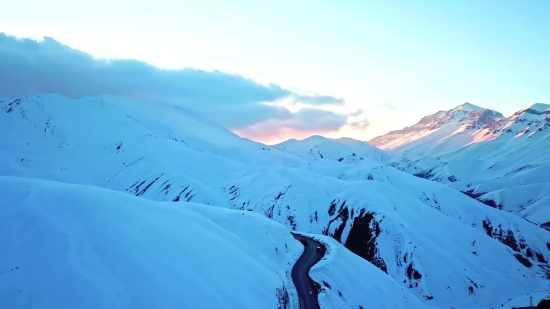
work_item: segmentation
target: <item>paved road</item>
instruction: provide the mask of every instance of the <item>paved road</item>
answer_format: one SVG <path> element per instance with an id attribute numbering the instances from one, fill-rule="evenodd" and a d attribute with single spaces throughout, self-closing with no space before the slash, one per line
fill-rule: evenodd
<path id="1" fill-rule="evenodd" d="M 317 291 L 312 281 L 309 276 L 309 269 L 325 255 L 325 249 L 324 245 L 308 237 L 295 234 L 292 235 L 305 246 L 305 250 L 297 261 L 292 270 L 292 279 L 297 290 L 300 304 L 300 309 L 320 309 L 317 297 Z M 316 249 L 320 246 L 320 250 Z M 312 295 L 308 294 L 312 291 Z"/>

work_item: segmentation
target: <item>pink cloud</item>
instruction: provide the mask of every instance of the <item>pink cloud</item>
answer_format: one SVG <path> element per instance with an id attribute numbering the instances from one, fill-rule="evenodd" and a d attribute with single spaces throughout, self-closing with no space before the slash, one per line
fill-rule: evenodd
<path id="1" fill-rule="evenodd" d="M 233 131 L 239 136 L 269 145 L 279 143 L 292 138 L 303 139 L 313 135 L 324 135 L 329 133 L 338 131 L 338 129 L 325 129 L 303 130 L 290 127 L 285 127 L 270 121 L 263 122 L 242 130 Z"/>

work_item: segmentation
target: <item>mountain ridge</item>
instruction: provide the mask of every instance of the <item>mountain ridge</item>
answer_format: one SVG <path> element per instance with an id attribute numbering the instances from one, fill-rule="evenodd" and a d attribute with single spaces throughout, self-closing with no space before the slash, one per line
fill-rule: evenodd
<path id="1" fill-rule="evenodd" d="M 391 131 L 385 134 L 372 138 L 368 142 L 381 149 L 392 151 L 406 151 L 407 145 L 420 140 L 425 139 L 435 132 L 445 124 L 453 123 L 453 126 L 447 130 L 446 134 L 460 133 L 464 133 L 464 130 L 473 129 L 489 129 L 497 128 L 507 122 L 525 114 L 540 115 L 546 114 L 550 115 L 550 104 L 542 103 L 535 103 L 522 108 L 509 117 L 505 117 L 497 111 L 488 109 L 466 102 L 446 111 L 439 111 L 433 114 L 424 116 L 414 125 Z M 430 142 L 441 142 L 441 138 L 449 138 L 448 134 Z M 455 150 L 466 145 L 458 145 L 453 149 Z M 483 133 L 486 135 L 495 134 L 488 131 Z M 469 134 L 476 134 L 480 132 L 473 131 Z M 413 131 L 417 136 L 406 136 L 412 135 Z M 408 155 L 412 154 L 409 150 Z"/>
<path id="2" fill-rule="evenodd" d="M 424 116 L 415 125 L 392 131 L 386 134 L 374 138 L 368 141 L 375 146 L 391 153 L 406 153 L 407 156 L 420 156 L 429 151 L 438 155 L 450 152 L 466 145 L 475 139 L 475 135 L 486 132 L 499 125 L 504 118 L 499 112 L 483 108 L 467 102 L 447 111 L 439 111 L 431 115 Z"/>
<path id="3" fill-rule="evenodd" d="M 158 202 L 169 202 L 183 208 L 189 202 L 231 209 L 239 214 L 252 211 L 277 222 L 291 230 L 328 236 L 341 244 L 363 260 L 379 268 L 380 274 L 428 306 L 464 308 L 485 308 L 500 304 L 510 296 L 526 295 L 535 287 L 547 284 L 550 233 L 515 215 L 489 207 L 443 184 L 419 178 L 388 165 L 392 159 L 383 151 L 365 142 L 343 139 L 313 138 L 316 143 L 286 149 L 255 143 L 199 121 L 184 113 L 174 113 L 170 107 L 147 105 L 127 100 L 90 98 L 74 100 L 69 98 L 29 96 L 0 101 L 0 127 L 5 131 L 18 133 L 0 135 L 0 174 L 7 177 L 32 178 L 99 187 Z M 357 301 L 347 295 L 339 300 L 357 309 Z"/>
<path id="4" fill-rule="evenodd" d="M 509 117 L 500 119 L 485 129 L 465 131 L 459 135 L 456 131 L 449 135 L 437 136 L 438 132 L 432 133 L 433 138 L 428 135 L 410 143 L 406 142 L 400 145 L 398 150 L 388 150 L 389 154 L 393 154 L 390 165 L 419 177 L 443 183 L 480 201 L 487 205 L 515 213 L 536 224 L 547 225 L 550 221 L 550 213 L 544 209 L 550 205 L 550 201 L 544 197 L 550 195 L 550 178 L 546 172 L 550 166 L 550 104 L 536 103 L 524 107 Z M 441 152 L 441 148 L 445 145 L 449 146 Z"/>

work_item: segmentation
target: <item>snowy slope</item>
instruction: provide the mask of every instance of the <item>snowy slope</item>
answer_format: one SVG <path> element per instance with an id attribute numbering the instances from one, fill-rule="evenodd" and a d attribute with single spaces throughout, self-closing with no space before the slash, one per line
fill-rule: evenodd
<path id="1" fill-rule="evenodd" d="M 304 248 L 291 235 L 287 228 L 253 212 L 235 211 L 192 203 L 159 203 L 108 190 L 88 186 L 67 184 L 33 179 L 1 176 L 0 181 L 0 194 L 3 198 L 0 214 L 0 249 L 3 254 L 0 260 L 0 308 L 280 308 L 296 308 L 296 300 L 289 277 L 290 269 Z M 420 301 L 386 275 L 365 261 L 353 255 L 336 243 L 332 243 L 333 259 L 340 261 L 317 271 L 316 275 L 334 281 L 333 273 L 339 274 L 335 286 L 352 287 L 364 278 L 355 269 L 369 269 L 369 277 L 376 282 L 389 282 L 382 287 L 392 298 L 376 297 L 377 286 L 371 287 L 373 299 L 351 293 L 338 303 L 344 307 L 354 308 L 357 303 L 365 307 L 374 300 L 384 308 L 424 308 Z M 331 300 L 320 298 L 322 308 L 333 308 Z"/>
<path id="2" fill-rule="evenodd" d="M 530 301 L 532 301 L 533 305 L 537 306 L 542 300 L 550 300 L 550 289 L 543 289 L 545 290 L 536 291 L 532 293 L 520 297 L 512 298 L 502 304 L 500 308 L 510 309 L 526 307 L 530 304 Z"/>
<path id="3" fill-rule="evenodd" d="M 0 102 L 0 125 L 15 134 L 3 135 L 0 141 L 0 173 L 6 175 L 37 177 L 67 182 L 106 186 L 138 195 L 151 194 L 147 186 L 162 173 L 164 179 L 171 178 L 176 182 L 169 182 L 170 186 L 156 193 L 156 200 L 170 200 L 183 197 L 189 191 L 181 192 L 186 186 L 195 193 L 186 196 L 195 195 L 195 202 L 205 202 L 200 198 L 216 195 L 210 193 L 210 187 L 245 167 L 245 163 L 272 164 L 272 150 L 263 145 L 242 139 L 228 131 L 173 106 L 158 105 L 154 106 L 113 97 L 83 98 L 75 100 L 57 95 L 43 95 Z M 276 164 L 283 164 L 287 161 L 306 165 L 294 156 L 278 153 Z M 118 180 L 131 178 L 137 185 Z M 207 168 L 212 162 L 219 162 L 218 166 Z"/>
<path id="4" fill-rule="evenodd" d="M 370 308 L 390 309 L 395 308 L 429 308 L 421 303 L 417 298 L 411 297 L 406 288 L 401 286 L 392 278 L 370 263 L 364 264 L 361 258 L 347 250 L 343 250 L 340 244 L 331 238 L 314 234 L 304 234 L 324 244 L 327 249 L 327 253 L 324 258 L 311 268 L 310 275 L 313 280 L 318 283 L 319 297 L 322 309 L 339 308 L 343 309 Z M 355 281 L 350 281 L 346 276 L 353 273 L 357 277 L 362 279 Z"/>
<path id="5" fill-rule="evenodd" d="M 387 161 L 390 157 L 383 151 L 365 142 L 348 138 L 331 139 L 316 135 L 303 140 L 292 139 L 273 146 L 275 149 L 309 159 L 316 161 L 324 159 L 327 160 L 336 160 L 347 163 L 358 162 L 364 160 L 373 160 L 381 162 Z"/>
<path id="6" fill-rule="evenodd" d="M 550 189 L 548 185 L 550 181 L 550 124 L 550 105 L 538 103 L 527 107 L 515 113 L 510 117 L 502 120 L 499 125 L 479 136 L 471 144 L 444 155 L 429 152 L 423 157 L 412 160 L 406 157 L 396 158 L 392 161 L 391 165 L 417 176 L 449 184 L 453 188 L 468 193 L 473 197 L 493 207 L 513 212 L 517 212 L 522 216 L 536 223 L 550 222 L 550 213 L 548 212 Z"/>
<path id="7" fill-rule="evenodd" d="M 299 230 L 330 235 L 360 256 L 372 262 L 427 302 L 437 307 L 452 305 L 456 308 L 484 308 L 505 295 L 516 295 L 520 291 L 527 291 L 536 286 L 545 285 L 544 281 L 536 278 L 546 278 L 548 253 L 547 240 L 549 236 L 547 232 L 513 215 L 491 209 L 456 191 L 439 184 L 417 179 L 412 176 L 406 177 L 394 169 L 381 166 L 361 174 L 368 180 L 348 179 L 361 173 L 351 172 L 347 181 L 331 179 L 313 181 L 309 176 L 270 173 L 268 177 L 280 179 L 281 183 L 262 186 L 260 178 L 248 179 L 249 184 L 236 180 L 241 185 L 235 193 L 235 207 L 240 207 L 243 195 L 246 199 L 246 208 L 262 212 L 279 221 L 295 226 Z M 301 205 L 308 211 L 299 211 L 284 205 Z M 286 190 L 278 192 L 270 187 L 278 187 L 287 181 Z M 531 261 L 525 267 L 517 260 L 526 257 Z"/>
<path id="8" fill-rule="evenodd" d="M 12 177 L 0 177 L 0 194 L 3 198 L 0 210 L 1 251 L 0 266 L 0 308 L 277 308 L 277 293 L 286 295 L 289 288 L 288 270 L 303 250 L 285 227 L 252 213 L 241 213 L 194 204 L 162 204 L 99 188 Z M 251 229 L 262 233 L 250 233 Z"/>
<path id="9" fill-rule="evenodd" d="M 437 156 L 454 151 L 469 144 L 491 130 L 501 122 L 504 117 L 498 112 L 482 108 L 469 103 L 465 103 L 447 111 L 441 111 L 423 118 L 415 125 L 374 138 L 368 141 L 373 145 L 385 150 L 392 150 L 395 152 L 402 153 L 408 157 L 416 157 L 421 156 L 429 152 L 430 155 Z"/>
<path id="10" fill-rule="evenodd" d="M 360 257 L 376 266 L 401 286 L 429 306 L 463 308 L 484 308 L 538 289 L 547 282 L 550 233 L 514 215 L 491 208 L 443 184 L 418 178 L 386 165 L 389 156 L 365 143 L 342 139 L 334 141 L 318 137 L 270 147 L 241 138 L 186 111 L 165 105 L 150 105 L 109 97 L 70 99 L 53 94 L 0 101 L 0 125 L 5 132 L 19 132 L 0 136 L 0 175 L 40 178 L 102 187 L 157 201 L 193 202 L 256 212 L 298 231 L 331 236 Z M 348 301 L 348 295 L 344 301 L 351 307 L 362 303 L 361 298 Z M 340 282 L 332 282 L 336 286 L 350 286 Z M 319 150 L 325 158 L 317 158 Z"/>

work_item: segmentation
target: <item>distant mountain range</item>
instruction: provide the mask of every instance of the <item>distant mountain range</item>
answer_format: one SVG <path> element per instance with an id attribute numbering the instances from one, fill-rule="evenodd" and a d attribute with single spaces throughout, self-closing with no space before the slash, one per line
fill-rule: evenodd
<path id="1" fill-rule="evenodd" d="M 419 177 L 443 183 L 472 197 L 492 207 L 517 213 L 528 220 L 540 224 L 550 225 L 550 105 L 538 103 L 525 107 L 506 119 L 500 113 L 466 103 L 448 111 L 443 111 L 423 118 L 415 125 L 377 137 L 368 142 L 387 151 L 391 156 L 390 165 Z"/>
<path id="2" fill-rule="evenodd" d="M 469 103 L 465 103 L 448 111 L 440 111 L 432 115 L 425 116 L 415 125 L 374 138 L 368 142 L 384 150 L 394 150 L 404 154 L 416 156 L 429 152 L 433 155 L 439 155 L 454 151 L 471 143 L 479 136 L 491 131 L 495 128 L 503 121 L 504 117 L 498 112 L 482 108 Z"/>

